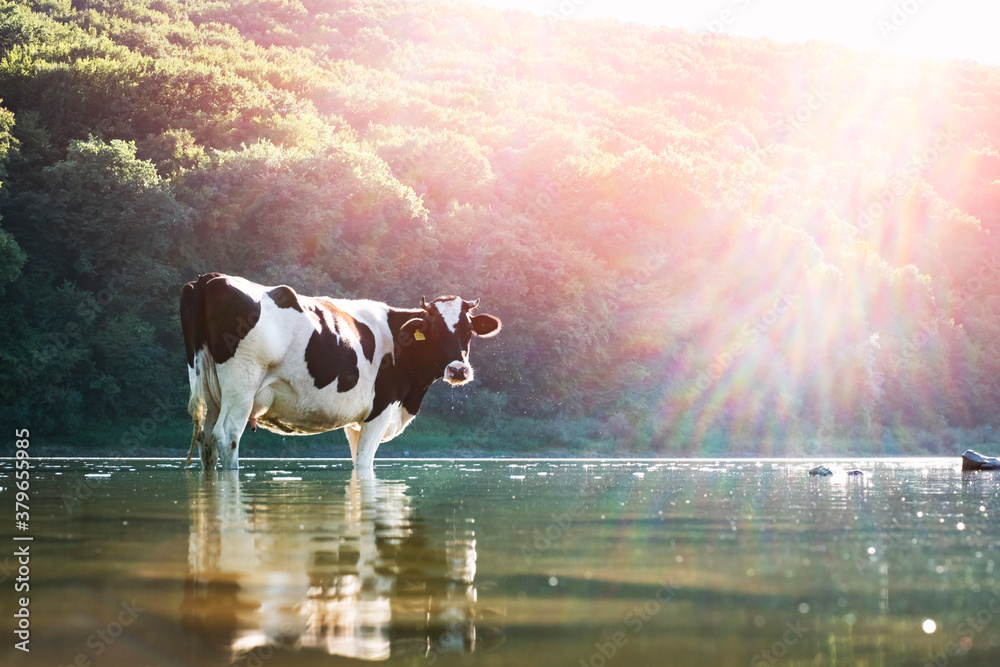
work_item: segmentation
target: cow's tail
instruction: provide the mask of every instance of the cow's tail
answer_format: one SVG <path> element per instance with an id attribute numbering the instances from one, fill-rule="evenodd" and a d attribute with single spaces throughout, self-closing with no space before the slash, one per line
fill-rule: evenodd
<path id="1" fill-rule="evenodd" d="M 205 346 L 205 285 L 218 274 L 206 274 L 184 286 L 180 302 L 180 316 L 184 340 L 190 387 L 188 411 L 192 418 L 193 426 L 192 438 L 187 457 L 185 461 L 185 467 L 189 465 L 195 449 L 203 434 L 208 411 L 208 402 L 212 400 L 212 383 L 218 383 L 214 361 Z"/>
<path id="2" fill-rule="evenodd" d="M 190 464 L 195 449 L 202 437 L 205 429 L 209 402 L 214 400 L 211 383 L 218 383 L 215 364 L 207 349 L 203 348 L 195 354 L 195 368 L 197 372 L 188 371 L 191 376 L 191 392 L 188 405 L 188 411 L 192 418 L 192 437 L 188 453 L 185 462 L 185 468 Z"/>

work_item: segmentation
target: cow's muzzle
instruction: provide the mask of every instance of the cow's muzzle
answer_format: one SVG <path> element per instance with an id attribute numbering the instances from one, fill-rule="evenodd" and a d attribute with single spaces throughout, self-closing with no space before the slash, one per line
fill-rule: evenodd
<path id="1" fill-rule="evenodd" d="M 470 382 L 473 378 L 473 369 L 466 363 L 459 361 L 455 361 L 448 365 L 445 370 L 444 376 L 444 380 L 453 385 L 461 385 Z"/>

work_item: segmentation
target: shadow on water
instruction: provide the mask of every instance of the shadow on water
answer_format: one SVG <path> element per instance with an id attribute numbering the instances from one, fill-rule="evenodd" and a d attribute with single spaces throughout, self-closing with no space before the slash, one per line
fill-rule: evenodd
<path id="1" fill-rule="evenodd" d="M 181 612 L 181 628 L 201 645 L 198 655 L 210 651 L 232 664 L 250 664 L 284 651 L 316 650 L 326 654 L 366 660 L 379 660 L 408 655 L 428 657 L 448 653 L 469 653 L 503 641 L 502 622 L 479 604 L 476 582 L 476 537 L 474 519 L 458 514 L 426 520 L 404 482 L 340 474 L 339 478 L 284 483 L 279 476 L 268 479 L 241 478 L 235 470 L 188 475 L 191 515 L 188 566 Z"/>

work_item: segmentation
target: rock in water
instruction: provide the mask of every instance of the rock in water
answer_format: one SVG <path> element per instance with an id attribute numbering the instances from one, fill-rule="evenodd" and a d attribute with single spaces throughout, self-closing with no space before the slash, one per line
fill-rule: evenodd
<path id="1" fill-rule="evenodd" d="M 1000 470 L 1000 459 L 984 456 L 970 449 L 965 452 L 962 457 L 963 470 Z"/>
<path id="2" fill-rule="evenodd" d="M 820 476 L 832 476 L 834 473 L 830 469 L 826 467 L 821 465 L 814 468 L 809 471 L 809 475 Z"/>
<path id="3" fill-rule="evenodd" d="M 858 469 L 853 469 L 855 470 L 850 470 L 845 473 L 849 476 L 863 476 L 864 472 L 863 471 Z"/>

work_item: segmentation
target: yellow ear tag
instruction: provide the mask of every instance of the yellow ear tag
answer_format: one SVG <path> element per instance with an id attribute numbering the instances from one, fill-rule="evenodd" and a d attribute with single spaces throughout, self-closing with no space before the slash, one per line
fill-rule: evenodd
<path id="1" fill-rule="evenodd" d="M 422 341 L 426 340 L 426 339 L 425 335 L 420 331 L 418 330 L 414 332 L 413 336 L 414 340 L 418 341 Z"/>

